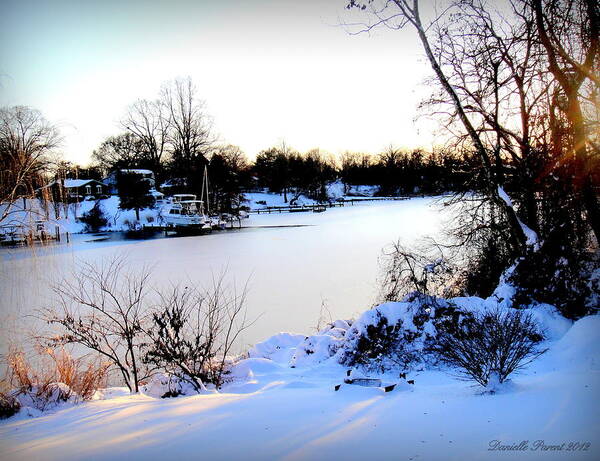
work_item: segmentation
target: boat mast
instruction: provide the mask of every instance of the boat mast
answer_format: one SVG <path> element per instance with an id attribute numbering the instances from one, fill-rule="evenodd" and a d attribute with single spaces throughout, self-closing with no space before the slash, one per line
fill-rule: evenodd
<path id="1" fill-rule="evenodd" d="M 202 189 L 201 200 L 205 201 L 204 200 L 204 196 L 206 192 L 206 213 L 208 214 L 210 213 L 209 194 L 209 186 L 208 179 L 207 166 L 205 165 L 203 180 Z"/>

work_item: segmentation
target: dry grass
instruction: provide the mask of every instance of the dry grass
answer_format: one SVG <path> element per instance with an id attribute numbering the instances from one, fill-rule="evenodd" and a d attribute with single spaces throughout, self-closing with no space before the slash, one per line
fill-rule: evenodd
<path id="1" fill-rule="evenodd" d="M 47 404 L 59 401 L 66 401 L 74 398 L 84 400 L 89 400 L 99 388 L 105 387 L 106 383 L 109 364 L 98 360 L 91 360 L 87 357 L 75 358 L 67 351 L 63 349 L 58 350 L 48 349 L 38 349 L 34 365 L 26 357 L 22 349 L 12 348 L 6 357 L 7 375 L 2 383 L 1 399 L 8 412 L 13 405 L 15 396 L 27 394 L 35 404 L 38 409 L 43 410 Z M 56 386 L 61 382 L 68 387 Z"/>
<path id="2" fill-rule="evenodd" d="M 48 355 L 53 359 L 54 363 L 57 381 L 65 384 L 84 400 L 89 400 L 99 388 L 106 387 L 107 375 L 110 364 L 99 360 L 93 361 L 73 358 L 68 352 L 61 350 L 57 353 L 53 350 L 49 350 Z"/>

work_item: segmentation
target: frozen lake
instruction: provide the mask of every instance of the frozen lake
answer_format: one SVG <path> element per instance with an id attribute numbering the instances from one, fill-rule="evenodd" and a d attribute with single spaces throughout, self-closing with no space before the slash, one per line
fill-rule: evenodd
<path id="1" fill-rule="evenodd" d="M 178 281 L 206 286 L 213 275 L 226 269 L 229 280 L 241 285 L 249 279 L 247 305 L 249 318 L 261 317 L 244 335 L 243 344 L 252 344 L 280 331 L 310 333 L 315 330 L 323 303 L 333 319 L 353 317 L 372 306 L 377 293 L 378 259 L 383 247 L 399 239 L 408 246 L 429 235 L 438 235 L 448 215 L 436 200 L 429 198 L 417 198 L 406 201 L 379 202 L 329 209 L 323 213 L 288 213 L 268 215 L 253 215 L 243 223 L 247 228 L 201 236 L 139 240 L 94 240 L 90 235 L 75 235 L 70 244 L 60 244 L 33 248 L 1 249 L 2 265 L 0 272 L 0 334 L 3 351 L 10 340 L 37 324 L 29 315 L 37 309 L 53 304 L 50 285 L 72 270 L 77 260 L 97 261 L 117 255 L 126 255 L 131 272 L 144 265 L 153 266 L 153 286 L 158 287 Z"/>

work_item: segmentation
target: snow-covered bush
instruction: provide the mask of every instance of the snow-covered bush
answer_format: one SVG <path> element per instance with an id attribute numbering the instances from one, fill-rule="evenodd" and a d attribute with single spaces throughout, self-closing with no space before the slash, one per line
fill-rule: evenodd
<path id="1" fill-rule="evenodd" d="M 302 343 L 307 337 L 303 335 L 287 333 L 283 332 L 275 335 L 265 340 L 254 345 L 248 352 L 248 358 L 262 358 L 285 363 L 289 362 L 291 358 L 290 353 Z"/>
<path id="2" fill-rule="evenodd" d="M 461 318 L 455 328 L 439 331 L 436 340 L 431 349 L 442 362 L 457 370 L 459 375 L 469 380 L 473 380 L 485 387 L 499 385 L 506 381 L 509 375 L 525 366 L 546 351 L 539 345 L 543 339 L 542 333 L 531 313 L 513 309 L 494 309 Z"/>
<path id="3" fill-rule="evenodd" d="M 66 384 L 58 382 L 43 383 L 29 387 L 22 387 L 11 391 L 11 395 L 18 403 L 21 408 L 32 408 L 41 411 L 52 409 L 64 403 L 78 403 L 83 399 Z"/>
<path id="4" fill-rule="evenodd" d="M 359 318 L 352 322 L 338 320 L 330 324 L 317 334 L 306 337 L 302 340 L 295 339 L 294 344 L 290 345 L 284 340 L 285 346 L 279 351 L 257 354 L 252 349 L 248 355 L 275 358 L 284 362 L 289 350 L 293 351 L 289 364 L 294 367 L 312 366 L 330 359 L 344 365 L 382 372 L 392 369 L 407 370 L 437 360 L 429 352 L 431 344 L 435 342 L 439 330 L 451 331 L 459 318 L 467 317 L 472 315 L 452 303 L 442 299 L 414 293 L 400 302 L 390 302 L 379 305 L 363 313 Z M 273 342 L 273 337 L 261 344 L 261 350 Z"/>
<path id="5" fill-rule="evenodd" d="M 342 359 L 342 363 L 351 366 L 355 366 L 360 365 L 368 367 L 377 367 L 384 371 L 386 361 L 391 361 L 399 365 L 404 368 L 413 360 L 413 356 L 405 350 L 405 345 L 403 332 L 403 323 L 400 318 L 395 323 L 391 324 L 387 317 L 383 316 L 380 311 L 375 311 L 375 322 L 367 324 L 365 330 L 356 335 L 356 339 L 352 348 L 346 348 L 346 351 Z"/>
<path id="6" fill-rule="evenodd" d="M 448 318 L 452 319 L 454 313 L 459 313 L 456 308 L 444 300 L 436 298 L 414 294 L 401 302 L 384 303 L 362 314 L 352 325 L 345 334 L 345 340 L 336 355 L 338 362 L 350 366 L 360 366 L 367 369 L 382 371 L 390 369 L 408 369 L 429 360 L 427 353 L 429 344 L 434 341 L 439 328 L 449 322 Z"/>

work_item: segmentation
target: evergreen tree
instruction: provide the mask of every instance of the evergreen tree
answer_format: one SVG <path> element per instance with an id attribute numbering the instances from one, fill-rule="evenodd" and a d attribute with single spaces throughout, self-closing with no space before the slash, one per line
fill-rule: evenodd
<path id="1" fill-rule="evenodd" d="M 131 172 L 120 172 L 117 178 L 117 183 L 118 193 L 120 201 L 119 208 L 125 210 L 135 209 L 136 213 L 136 218 L 139 222 L 139 210 L 145 208 L 154 206 L 155 199 L 150 193 L 151 186 L 147 179 L 138 174 Z"/>

